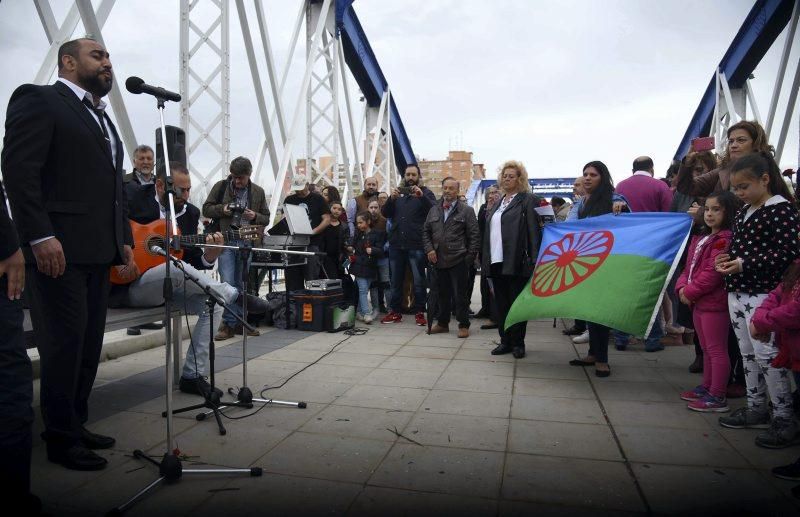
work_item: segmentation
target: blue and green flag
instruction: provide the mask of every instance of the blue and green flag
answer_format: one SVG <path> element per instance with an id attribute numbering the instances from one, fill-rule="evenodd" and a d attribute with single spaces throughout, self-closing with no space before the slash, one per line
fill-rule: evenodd
<path id="1" fill-rule="evenodd" d="M 512 305 L 505 322 L 505 328 L 518 322 L 549 317 L 562 317 L 587 320 L 638 336 L 646 336 L 654 322 L 669 280 L 674 273 L 689 236 L 692 220 L 686 213 L 635 213 L 618 215 L 607 215 L 545 226 L 535 269 L 530 282 Z"/>

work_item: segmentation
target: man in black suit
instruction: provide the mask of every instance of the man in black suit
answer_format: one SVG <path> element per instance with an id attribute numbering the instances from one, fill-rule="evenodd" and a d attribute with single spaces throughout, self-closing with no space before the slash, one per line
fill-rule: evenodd
<path id="1" fill-rule="evenodd" d="M 8 106 L 1 165 L 25 260 L 35 336 L 41 359 L 41 405 L 49 460 L 75 470 L 99 470 L 108 462 L 90 449 L 112 448 L 115 439 L 87 431 L 88 400 L 95 378 L 103 341 L 109 284 L 109 268 L 115 263 L 123 276 L 137 276 L 122 178 L 123 144 L 100 99 L 110 91 L 113 79 L 109 54 L 101 44 L 88 38 L 65 42 L 58 51 L 58 82 L 49 86 L 22 85 L 13 93 Z"/>

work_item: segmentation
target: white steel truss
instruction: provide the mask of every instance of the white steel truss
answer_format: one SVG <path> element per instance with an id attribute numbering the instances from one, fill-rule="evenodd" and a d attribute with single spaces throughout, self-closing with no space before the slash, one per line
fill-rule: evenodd
<path id="1" fill-rule="evenodd" d="M 720 153 L 724 151 L 727 139 L 727 128 L 743 119 L 755 120 L 764 126 L 769 142 L 774 143 L 776 162 L 780 163 L 793 113 L 797 106 L 798 94 L 800 87 L 800 59 L 798 59 L 785 108 L 779 119 L 779 103 L 784 84 L 788 77 L 790 58 L 800 15 L 800 2 L 795 2 L 790 22 L 785 30 L 786 36 L 772 93 L 766 121 L 763 120 L 758 109 L 749 78 L 741 89 L 730 89 L 724 73 L 718 69 L 716 73 L 716 84 L 717 100 L 710 135 L 715 137 L 717 152 Z M 748 117 L 748 107 L 750 112 Z"/>
<path id="2" fill-rule="evenodd" d="M 391 94 L 388 89 L 383 95 L 379 108 L 367 107 L 365 116 L 366 126 L 369 130 L 367 141 L 368 148 L 365 155 L 369 157 L 365 164 L 366 176 L 378 178 L 380 188 L 388 192 L 397 184 L 397 172 L 394 162 L 390 116 Z"/>
<path id="3" fill-rule="evenodd" d="M 335 27 L 335 0 L 301 0 L 284 68 L 278 71 L 271 46 L 263 3 L 236 0 L 235 4 L 245 45 L 261 125 L 264 135 L 255 157 L 253 181 L 259 182 L 258 174 L 269 162 L 269 180 L 275 183 L 269 205 L 272 215 L 288 191 L 295 164 L 292 156 L 304 156 L 310 182 L 338 187 L 345 200 L 360 190 L 365 177 L 376 175 L 386 190 L 397 184 L 390 120 L 390 93 L 385 91 L 380 108 L 365 107 L 360 117 L 355 115 L 349 85 L 352 80 L 345 65 L 343 48 Z M 214 182 L 226 176 L 230 157 L 230 39 L 229 0 L 180 0 L 180 60 L 181 126 L 186 132 L 187 164 L 193 179 L 193 202 L 202 203 Z M 81 21 L 89 36 L 102 41 L 102 31 L 116 0 L 101 0 L 96 11 L 92 8 L 92 0 L 74 0 L 62 24 L 57 23 L 49 0 L 32 0 L 50 46 L 34 81 L 39 84 L 49 82 L 54 74 L 58 47 L 71 38 Z M 285 89 L 293 57 L 304 25 L 306 30 L 306 62 L 301 88 L 292 92 L 292 112 L 286 112 Z M 137 143 L 117 83 L 109 97 L 129 157 Z M 257 51 L 246 9 L 254 9 L 263 58 Z M 260 59 L 266 59 L 266 81 L 259 72 Z M 303 138 L 305 149 L 297 149 L 297 138 Z"/>
<path id="4" fill-rule="evenodd" d="M 187 165 L 193 180 L 193 201 L 202 204 L 213 183 L 227 176 L 230 156 L 230 126 L 229 103 L 230 81 L 229 26 L 229 5 L 227 0 L 211 0 L 204 2 L 205 6 L 211 5 L 215 15 L 203 28 L 193 21 L 202 19 L 193 13 L 198 6 L 199 0 L 180 0 L 180 60 L 181 126 L 186 132 Z M 193 160 L 192 155 L 203 153 L 203 169 L 199 164 L 199 160 Z M 201 105 L 203 118 L 209 118 L 208 104 L 213 106 L 210 118 L 205 124 L 200 116 Z M 208 72 L 209 54 L 212 58 L 213 68 Z"/>
<path id="5" fill-rule="evenodd" d="M 335 14 L 333 1 L 324 12 L 322 4 L 308 2 L 306 13 L 306 55 L 311 67 L 311 80 L 306 93 L 306 172 L 310 182 L 320 185 L 331 185 L 339 187 L 339 98 L 339 38 L 335 37 Z M 324 19 L 324 29 L 317 38 L 313 29 Z"/>

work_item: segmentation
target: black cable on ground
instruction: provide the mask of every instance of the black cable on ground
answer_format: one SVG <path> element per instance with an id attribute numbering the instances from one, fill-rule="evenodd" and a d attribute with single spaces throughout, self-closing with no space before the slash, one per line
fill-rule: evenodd
<path id="1" fill-rule="evenodd" d="M 331 349 L 320 356 L 315 360 L 293 374 L 280 384 L 275 386 L 265 386 L 259 393 L 259 398 L 264 398 L 267 391 L 281 388 L 298 375 L 331 354 L 341 345 L 352 337 L 366 334 L 369 329 L 365 328 L 355 328 L 344 331 L 346 337 L 334 344 Z M 226 415 L 223 411 L 219 413 L 228 420 L 239 420 L 251 417 L 259 412 L 269 405 L 269 403 L 263 403 L 261 407 L 250 413 L 234 417 Z"/>

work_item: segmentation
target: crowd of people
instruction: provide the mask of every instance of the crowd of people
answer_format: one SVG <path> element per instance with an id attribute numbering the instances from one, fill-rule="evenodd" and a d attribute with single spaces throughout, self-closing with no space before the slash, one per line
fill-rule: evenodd
<path id="1" fill-rule="evenodd" d="M 130 222 L 146 225 L 167 218 L 166 166 L 153 171 L 153 149 L 140 145 L 134 155 L 135 170 L 123 179 L 123 145 L 102 100 L 112 87 L 110 55 L 99 42 L 87 38 L 65 42 L 58 50 L 59 81 L 49 86 L 22 85 L 9 101 L 2 165 L 13 222 L 5 209 L 5 194 L 0 183 L 0 313 L 2 374 L 0 381 L 4 424 L 0 433 L 0 488 L 5 499 L 34 512 L 39 503 L 30 493 L 32 372 L 25 348 L 20 297 L 27 284 L 34 332 L 41 359 L 41 402 L 47 459 L 73 470 L 100 470 L 108 461 L 94 451 L 112 447 L 116 440 L 87 430 L 88 405 L 102 346 L 106 309 L 113 301 L 130 306 L 155 306 L 161 299 L 165 265 L 140 271 L 132 251 L 137 246 Z M 725 152 L 718 158 L 711 151 L 696 149 L 672 166 L 664 181 L 656 178 L 652 159 L 644 155 L 633 160 L 632 175 L 615 186 L 608 168 L 602 161 L 587 162 L 575 182 L 572 201 L 553 197 L 554 224 L 623 212 L 687 212 L 695 221 L 681 266 L 672 279 L 659 318 L 643 341 L 646 352 L 658 352 L 671 342 L 695 342 L 696 358 L 689 370 L 703 374 L 701 383 L 679 395 L 693 411 L 726 413 L 729 398 L 746 397 L 746 406 L 718 419 L 723 427 L 765 429 L 754 440 L 759 447 L 782 448 L 800 443 L 797 421 L 800 399 L 790 383 L 800 384 L 800 222 L 792 186 L 775 162 L 766 134 L 757 122 L 743 121 L 728 128 Z M 366 178 L 362 192 L 345 204 L 334 186 L 318 187 L 297 174 L 284 204 L 304 206 L 313 230 L 308 249 L 320 255 L 286 271 L 286 291 L 302 290 L 304 280 L 328 277 L 350 281 L 359 319 L 365 323 L 398 324 L 407 313 L 433 333 L 445 335 L 454 316 L 459 339 L 470 336 L 471 317 L 484 318 L 483 329 L 497 329 L 499 340 L 490 353 L 526 357 L 526 322 L 503 328 L 509 309 L 532 275 L 546 221 L 538 211 L 547 202 L 531 192 L 524 164 L 510 160 L 498 168 L 498 186 L 488 188 L 478 214 L 467 203 L 455 177 L 442 180 L 442 197 L 436 200 L 415 163 L 405 168 L 402 182 L 390 192 L 380 192 L 377 178 Z M 235 249 L 189 248 L 175 266 L 201 281 L 198 286 L 179 274 L 170 276 L 178 303 L 198 316 L 179 383 L 181 390 L 208 398 L 221 395 L 205 381 L 211 332 L 221 341 L 245 330 L 236 307 L 247 300 L 251 312 L 265 312 L 265 300 L 247 294 L 248 266 Z M 240 227 L 265 225 L 269 219 L 264 190 L 251 182 L 252 164 L 241 156 L 230 163 L 230 175 L 213 186 L 201 208 L 190 204 L 191 178 L 184 164 L 171 164 L 177 224 L 185 235 L 196 234 L 203 215 L 211 221 L 203 240 L 211 245 L 244 239 Z M 594 368 L 597 377 L 610 377 L 609 342 L 622 352 L 630 346 L 631 336 L 593 321 L 577 321 L 566 331 L 576 343 L 589 343 L 587 354 L 569 364 Z M 776 476 L 800 481 L 800 460 L 773 470 Z M 480 273 L 481 308 L 474 315 L 469 306 L 478 269 Z M 194 273 L 217 266 L 221 280 Z M 110 288 L 109 267 L 125 282 Z M 206 303 L 209 291 L 230 310 Z M 210 327 L 211 314 L 223 318 L 217 330 Z"/>

